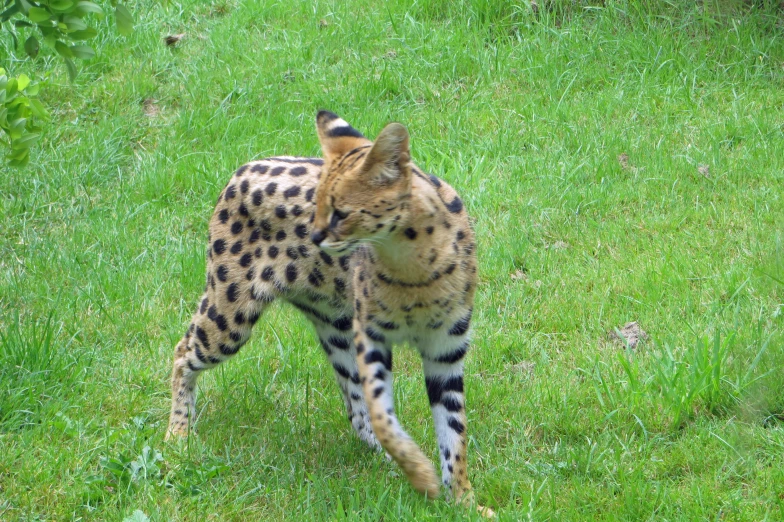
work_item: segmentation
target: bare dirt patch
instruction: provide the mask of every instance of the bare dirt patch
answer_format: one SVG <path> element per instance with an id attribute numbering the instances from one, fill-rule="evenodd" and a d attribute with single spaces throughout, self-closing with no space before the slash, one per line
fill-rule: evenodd
<path id="1" fill-rule="evenodd" d="M 649 336 L 640 326 L 636 321 L 625 323 L 624 328 L 611 330 L 608 334 L 608 338 L 615 343 L 625 347 L 627 346 L 632 349 L 636 348 L 640 341 L 647 340 Z"/>

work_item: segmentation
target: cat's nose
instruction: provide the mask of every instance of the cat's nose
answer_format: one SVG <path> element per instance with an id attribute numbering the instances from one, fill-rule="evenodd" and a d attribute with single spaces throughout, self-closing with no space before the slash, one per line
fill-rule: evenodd
<path id="1" fill-rule="evenodd" d="M 315 230 L 311 235 L 311 239 L 314 244 L 318 246 L 321 242 L 322 243 L 326 236 L 325 232 L 322 230 Z"/>

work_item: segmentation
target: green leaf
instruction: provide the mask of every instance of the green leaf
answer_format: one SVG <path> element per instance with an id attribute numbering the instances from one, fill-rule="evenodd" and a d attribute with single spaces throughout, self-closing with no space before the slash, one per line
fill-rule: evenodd
<path id="1" fill-rule="evenodd" d="M 27 134 L 23 136 L 19 139 L 12 142 L 12 148 L 16 150 L 23 149 L 29 149 L 34 143 L 40 139 L 41 135 L 37 133 Z"/>
<path id="2" fill-rule="evenodd" d="M 34 25 L 29 22 L 25 20 L 15 20 L 14 22 L 14 26 L 18 28 L 23 27 L 34 27 Z"/>
<path id="3" fill-rule="evenodd" d="M 95 54 L 94 50 L 90 46 L 84 45 L 73 45 L 70 49 L 75 57 L 78 58 L 87 60 L 93 58 Z"/>
<path id="4" fill-rule="evenodd" d="M 73 40 L 87 40 L 92 38 L 97 35 L 97 31 L 90 27 L 85 28 L 87 29 L 72 32 L 68 33 L 69 38 Z"/>
<path id="5" fill-rule="evenodd" d="M 77 70 L 75 65 L 73 61 L 69 58 L 64 58 L 65 63 L 69 77 L 70 81 L 73 82 L 76 78 L 77 74 Z"/>
<path id="6" fill-rule="evenodd" d="M 133 17 L 126 7 L 122 4 L 118 3 L 115 9 L 116 22 L 119 34 L 126 36 L 129 35 L 133 30 Z"/>
<path id="7" fill-rule="evenodd" d="M 17 113 L 21 116 L 27 116 L 24 113 L 29 104 L 29 100 L 27 97 L 19 95 L 5 105 L 10 109 L 15 109 Z"/>
<path id="8" fill-rule="evenodd" d="M 27 122 L 27 118 L 19 118 L 9 123 L 9 134 L 13 140 L 19 139 L 22 135 Z"/>
<path id="9" fill-rule="evenodd" d="M 65 23 L 67 27 L 67 31 L 70 32 L 85 30 L 88 26 L 83 20 L 76 16 L 67 15 L 63 17 L 63 23 Z"/>
<path id="10" fill-rule="evenodd" d="M 93 2 L 83 0 L 76 3 L 76 11 L 83 13 L 93 13 L 102 17 L 104 13 L 102 8 Z"/>
<path id="11" fill-rule="evenodd" d="M 23 91 L 30 83 L 30 81 L 29 77 L 25 74 L 20 74 L 17 79 L 18 85 L 17 87 L 19 91 Z"/>
<path id="12" fill-rule="evenodd" d="M 35 37 L 31 35 L 25 42 L 24 47 L 26 52 L 31 58 L 35 58 L 38 54 L 40 49 L 40 45 L 38 41 Z"/>
<path id="13" fill-rule="evenodd" d="M 16 78 L 10 78 L 6 86 L 6 91 L 8 99 L 9 98 L 13 97 L 17 92 L 18 86 L 18 82 Z"/>
<path id="14" fill-rule="evenodd" d="M 36 83 L 33 83 L 28 86 L 25 92 L 28 96 L 36 96 L 39 92 L 40 88 L 40 84 Z"/>
<path id="15" fill-rule="evenodd" d="M 12 147 L 11 150 L 7 156 L 11 159 L 21 159 L 25 157 L 29 152 L 29 147 Z M 16 143 L 18 140 L 12 142 L 12 144 Z"/>
<path id="16" fill-rule="evenodd" d="M 68 12 L 74 5 L 73 0 L 50 0 L 49 4 L 50 8 L 56 11 L 63 12 Z"/>
<path id="17" fill-rule="evenodd" d="M 70 48 L 64 43 L 59 40 L 55 42 L 55 49 L 58 54 L 65 58 L 72 58 L 73 54 Z"/>
<path id="18" fill-rule="evenodd" d="M 0 22 L 4 22 L 9 20 L 13 15 L 19 13 L 20 9 L 19 5 L 15 3 L 15 4 L 2 13 L 0 13 Z"/>
<path id="19" fill-rule="evenodd" d="M 12 159 L 8 162 L 9 166 L 17 168 L 21 168 L 25 166 L 29 163 L 29 151 L 25 150 L 24 153 L 24 157 L 21 159 Z"/>
<path id="20" fill-rule="evenodd" d="M 30 108 L 33 115 L 38 118 L 45 120 L 49 120 L 49 114 L 43 103 L 38 100 L 33 98 L 34 99 L 30 99 Z"/>
<path id="21" fill-rule="evenodd" d="M 33 22 L 37 23 L 41 23 L 46 22 L 52 19 L 53 15 L 46 9 L 38 7 L 31 7 L 29 11 L 28 16 Z"/>

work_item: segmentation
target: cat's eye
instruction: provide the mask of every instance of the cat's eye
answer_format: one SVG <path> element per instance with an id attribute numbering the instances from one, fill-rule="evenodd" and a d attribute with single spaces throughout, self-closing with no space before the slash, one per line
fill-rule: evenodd
<path id="1" fill-rule="evenodd" d="M 348 212 L 344 212 L 334 208 L 331 218 L 330 223 L 330 227 L 333 228 L 337 226 L 340 221 L 346 218 L 349 214 Z"/>

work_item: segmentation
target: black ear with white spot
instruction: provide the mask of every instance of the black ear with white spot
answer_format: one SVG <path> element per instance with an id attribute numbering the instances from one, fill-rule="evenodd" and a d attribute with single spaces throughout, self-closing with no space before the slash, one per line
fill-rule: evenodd
<path id="1" fill-rule="evenodd" d="M 316 126 L 323 153 L 324 158 L 329 162 L 341 157 L 348 152 L 353 149 L 360 146 L 369 144 L 371 142 L 345 121 L 335 114 L 329 111 L 322 110 L 318 113 L 316 121 Z"/>
<path id="2" fill-rule="evenodd" d="M 378 136 L 364 162 L 363 170 L 372 182 L 380 184 L 390 184 L 410 177 L 410 166 L 409 135 L 407 129 L 399 123 L 391 123 L 384 128 Z"/>

